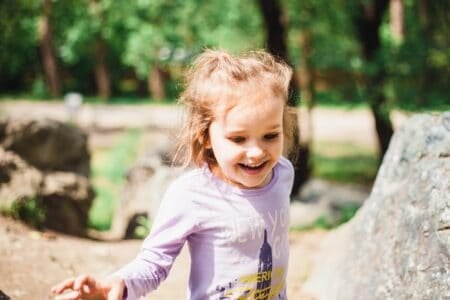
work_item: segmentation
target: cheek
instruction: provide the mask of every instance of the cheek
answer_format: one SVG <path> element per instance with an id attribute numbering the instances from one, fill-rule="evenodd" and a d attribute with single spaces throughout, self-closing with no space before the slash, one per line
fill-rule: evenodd
<path id="1" fill-rule="evenodd" d="M 275 156 L 280 156 L 282 154 L 283 148 L 283 139 L 280 139 L 278 142 L 273 145 L 272 145 L 271 149 L 271 153 Z"/>

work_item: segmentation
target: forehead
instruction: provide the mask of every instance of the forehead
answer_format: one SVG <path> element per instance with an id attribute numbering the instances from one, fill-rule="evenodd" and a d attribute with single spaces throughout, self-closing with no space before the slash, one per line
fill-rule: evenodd
<path id="1" fill-rule="evenodd" d="M 231 87 L 224 93 L 219 96 L 219 101 L 216 102 L 214 109 L 214 120 L 222 119 L 234 116 L 239 117 L 239 115 L 254 114 L 257 112 L 260 114 L 268 110 L 275 111 L 281 110 L 282 111 L 285 105 L 285 101 L 282 96 L 277 95 L 268 87 L 261 84 L 249 85 Z"/>
<path id="2" fill-rule="evenodd" d="M 264 130 L 273 129 L 283 127 L 284 108 L 283 101 L 277 98 L 268 98 L 264 99 L 259 99 L 258 102 L 250 101 L 242 101 L 220 114 L 216 119 L 217 123 L 225 130 L 230 132 Z"/>

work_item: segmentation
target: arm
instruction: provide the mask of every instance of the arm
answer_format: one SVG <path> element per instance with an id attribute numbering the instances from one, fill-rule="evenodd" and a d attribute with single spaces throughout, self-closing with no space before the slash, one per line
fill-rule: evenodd
<path id="1" fill-rule="evenodd" d="M 124 281 L 127 291 L 127 295 L 126 299 L 136 299 L 156 289 L 167 276 L 175 259 L 180 252 L 187 238 L 194 231 L 194 218 L 192 217 L 193 211 L 189 198 L 190 192 L 186 189 L 184 184 L 177 181 L 170 186 L 163 199 L 152 227 L 150 235 L 145 239 L 140 252 L 135 259 L 115 273 L 114 276 L 120 278 Z"/>

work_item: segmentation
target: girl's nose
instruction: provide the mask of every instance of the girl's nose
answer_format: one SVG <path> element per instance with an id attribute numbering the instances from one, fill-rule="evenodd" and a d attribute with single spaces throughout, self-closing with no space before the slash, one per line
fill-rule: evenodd
<path id="1" fill-rule="evenodd" d="M 262 150 L 261 147 L 257 146 L 253 146 L 247 150 L 247 157 L 253 159 L 257 159 L 263 156 L 264 154 L 263 148 Z"/>

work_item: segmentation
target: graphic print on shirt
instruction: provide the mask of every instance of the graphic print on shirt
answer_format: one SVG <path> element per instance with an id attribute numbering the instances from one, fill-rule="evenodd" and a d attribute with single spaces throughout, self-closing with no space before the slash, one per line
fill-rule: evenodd
<path id="1" fill-rule="evenodd" d="M 259 263 L 257 277 L 257 285 L 255 295 L 255 299 L 267 300 L 270 293 L 271 282 L 272 270 L 272 249 L 270 245 L 267 241 L 267 231 L 265 228 L 264 233 L 264 240 L 260 250 L 259 257 Z"/>
<path id="2" fill-rule="evenodd" d="M 234 281 L 229 283 L 225 286 L 217 286 L 215 291 L 220 292 L 220 300 L 235 300 L 240 299 L 264 300 L 275 299 L 276 294 L 280 300 L 283 286 L 282 278 L 284 277 L 284 272 L 283 268 L 277 268 L 273 269 L 272 260 L 272 246 L 269 244 L 267 230 L 264 228 L 264 235 L 262 244 L 259 251 L 259 257 L 257 273 L 246 275 L 239 278 Z M 271 279 L 277 279 L 273 283 Z"/>
<path id="3" fill-rule="evenodd" d="M 259 216 L 246 216 L 243 218 L 229 219 L 224 222 L 218 223 L 220 227 L 224 228 L 221 234 L 221 239 L 226 240 L 234 246 L 240 247 L 244 244 L 263 240 L 264 231 L 267 227 L 267 235 L 272 251 L 273 260 L 277 260 L 282 256 L 288 241 L 287 231 L 289 224 L 289 208 L 285 209 L 277 209 L 266 213 L 266 218 Z"/>

